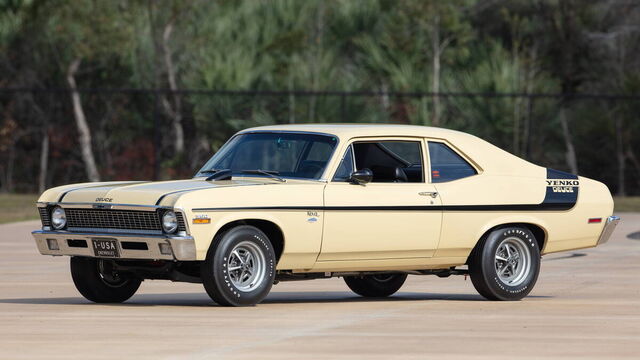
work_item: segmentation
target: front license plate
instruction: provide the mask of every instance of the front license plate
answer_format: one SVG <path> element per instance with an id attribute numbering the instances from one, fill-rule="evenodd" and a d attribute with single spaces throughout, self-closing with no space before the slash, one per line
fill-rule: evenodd
<path id="1" fill-rule="evenodd" d="M 106 239 L 92 239 L 95 256 L 100 257 L 119 257 L 119 253 L 116 240 Z"/>

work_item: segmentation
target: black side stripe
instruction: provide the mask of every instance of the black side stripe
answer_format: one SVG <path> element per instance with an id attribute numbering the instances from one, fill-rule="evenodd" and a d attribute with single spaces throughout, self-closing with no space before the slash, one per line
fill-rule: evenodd
<path id="1" fill-rule="evenodd" d="M 279 210 L 284 211 L 563 211 L 571 209 L 575 204 L 570 203 L 543 203 L 539 204 L 515 204 L 493 205 L 444 205 L 424 206 L 420 205 L 414 206 L 307 206 L 277 206 L 255 207 L 237 207 L 215 208 L 195 208 L 192 210 L 196 212 L 215 211 L 250 211 L 254 210 L 267 211 L 275 211 Z"/>
<path id="2" fill-rule="evenodd" d="M 198 212 L 213 211 L 249 211 L 253 210 L 268 211 L 341 211 L 459 211 L 461 212 L 468 211 L 566 211 L 572 209 L 575 205 L 577 201 L 579 186 L 571 186 L 572 192 L 555 192 L 554 186 L 547 186 L 544 201 L 539 204 L 512 204 L 490 205 L 440 205 L 426 206 L 422 205 L 410 206 L 297 206 L 282 206 L 248 207 L 208 208 L 195 208 L 192 210 Z M 547 169 L 547 179 L 558 179 L 577 180 L 578 176 L 571 174 L 551 169 Z"/>

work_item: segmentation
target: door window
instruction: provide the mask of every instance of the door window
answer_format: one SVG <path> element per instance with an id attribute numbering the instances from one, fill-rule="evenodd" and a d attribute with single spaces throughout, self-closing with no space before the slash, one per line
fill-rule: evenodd
<path id="1" fill-rule="evenodd" d="M 341 182 L 345 182 L 349 180 L 351 174 L 354 170 L 354 164 L 352 147 L 350 145 L 342 159 L 333 179 L 333 181 Z"/>
<path id="2" fill-rule="evenodd" d="M 435 183 L 446 182 L 472 176 L 477 174 L 477 171 L 463 158 L 448 146 L 446 144 L 438 142 L 428 142 L 429 152 L 429 156 L 431 167 L 431 172 L 432 182 Z"/>
<path id="3" fill-rule="evenodd" d="M 378 141 L 376 142 L 357 142 L 353 144 L 353 151 L 355 159 L 355 163 L 358 170 L 367 168 L 371 170 L 373 174 L 373 178 L 372 182 L 402 183 L 406 182 L 413 183 L 423 182 L 423 167 L 421 143 L 417 141 Z"/>

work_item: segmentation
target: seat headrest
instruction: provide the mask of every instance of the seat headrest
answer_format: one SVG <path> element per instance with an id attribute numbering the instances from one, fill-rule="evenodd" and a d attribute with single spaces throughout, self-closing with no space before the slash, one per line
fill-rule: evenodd
<path id="1" fill-rule="evenodd" d="M 408 182 L 408 178 L 405 172 L 400 167 L 380 166 L 372 166 L 371 169 L 373 173 L 373 182 Z"/>

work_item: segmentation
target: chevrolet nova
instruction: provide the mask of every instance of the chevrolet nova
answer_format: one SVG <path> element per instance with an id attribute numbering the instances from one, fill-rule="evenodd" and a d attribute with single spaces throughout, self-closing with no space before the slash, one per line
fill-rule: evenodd
<path id="1" fill-rule="evenodd" d="M 387 297 L 400 289 L 409 274 L 448 276 L 468 273 L 476 290 L 488 300 L 518 300 L 530 293 L 539 275 L 541 255 L 596 246 L 607 242 L 619 218 L 612 216 L 613 202 L 608 188 L 598 181 L 534 165 L 469 134 L 440 128 L 394 125 L 346 125 L 340 124 L 271 126 L 248 129 L 235 134 L 191 179 L 153 182 L 137 181 L 75 184 L 48 189 L 37 202 L 43 228 L 32 233 L 41 254 L 70 256 L 70 269 L 75 286 L 84 297 L 95 302 L 123 302 L 132 297 L 144 279 L 163 279 L 201 283 L 217 304 L 235 306 L 259 304 L 278 281 L 341 277 L 354 292 L 365 297 Z"/>

